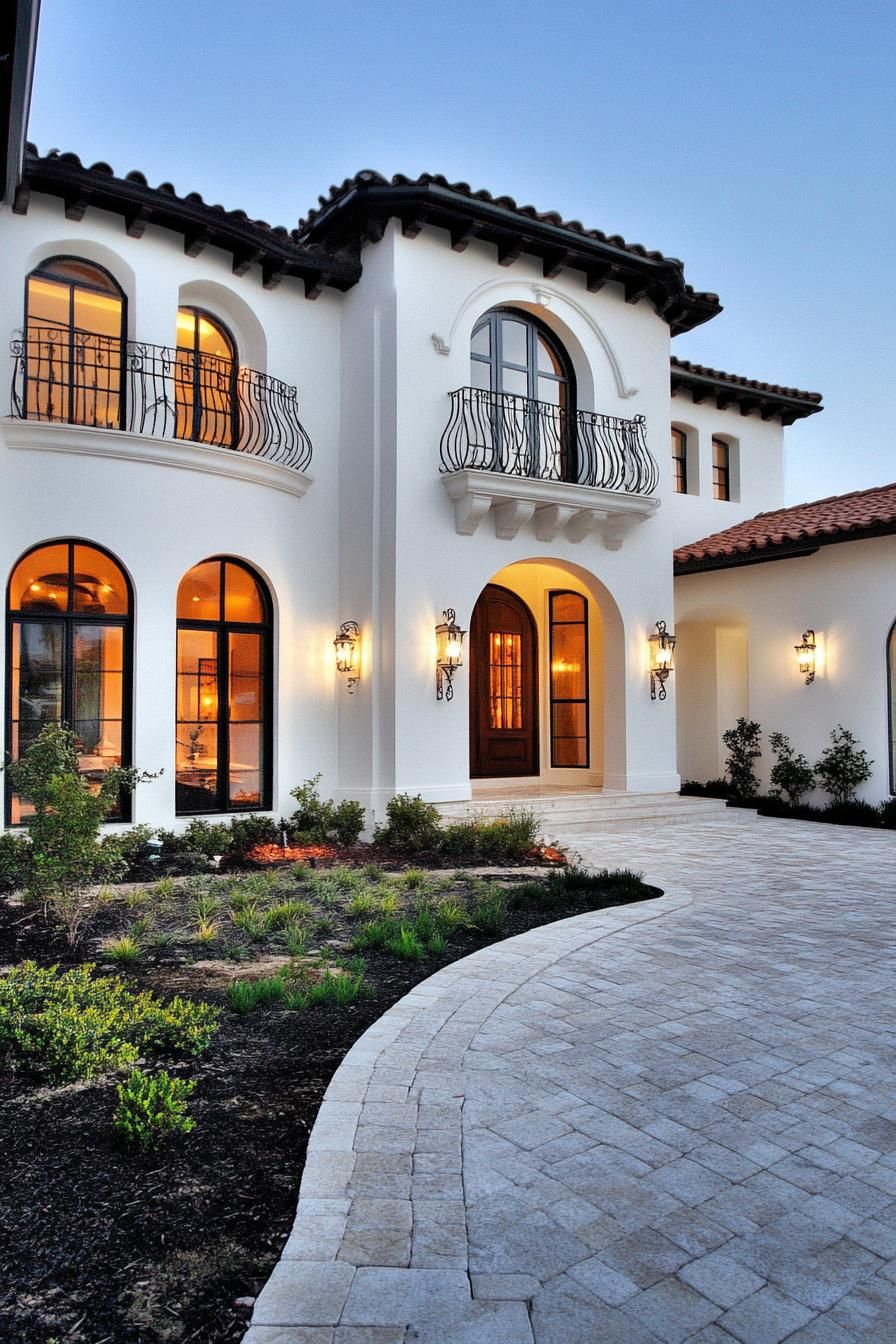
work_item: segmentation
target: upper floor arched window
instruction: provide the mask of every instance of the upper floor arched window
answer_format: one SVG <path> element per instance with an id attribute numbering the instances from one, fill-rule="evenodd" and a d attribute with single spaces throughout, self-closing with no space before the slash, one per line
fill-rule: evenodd
<path id="1" fill-rule="evenodd" d="M 54 257 L 42 263 L 28 276 L 22 353 L 24 413 L 25 418 L 117 429 L 123 426 L 124 408 L 122 377 L 126 323 L 126 306 L 123 292 L 109 272 L 95 264 L 75 257 Z"/>
<path id="2" fill-rule="evenodd" d="M 265 583 L 247 564 L 234 558 L 217 556 L 195 565 L 182 579 L 177 594 L 176 789 L 176 811 L 181 814 L 268 808 L 271 793 L 272 603 Z"/>
<path id="3" fill-rule="evenodd" d="M 91 542 L 63 539 L 33 548 L 15 565 L 7 590 L 7 682 L 6 749 L 14 761 L 20 758 L 47 724 L 66 724 L 78 738 L 81 772 L 95 781 L 112 765 L 130 765 L 130 732 L 132 664 L 132 596 L 129 580 L 115 557 Z M 18 825 L 29 806 L 7 791 L 7 820 Z M 119 819 L 129 819 L 130 798 L 125 795 L 112 815 Z"/>
<path id="4" fill-rule="evenodd" d="M 176 437 L 223 447 L 234 447 L 238 436 L 238 407 L 236 384 L 238 364 L 235 344 L 223 325 L 207 312 L 195 307 L 180 307 L 177 316 L 177 359 L 175 381 L 176 405 Z"/>
<path id="5" fill-rule="evenodd" d="M 471 386 L 480 392 L 479 402 L 487 404 L 492 446 L 501 471 L 564 480 L 576 480 L 575 424 L 575 380 L 569 357 L 553 333 L 535 318 L 520 310 L 498 307 L 481 316 L 471 337 Z"/>

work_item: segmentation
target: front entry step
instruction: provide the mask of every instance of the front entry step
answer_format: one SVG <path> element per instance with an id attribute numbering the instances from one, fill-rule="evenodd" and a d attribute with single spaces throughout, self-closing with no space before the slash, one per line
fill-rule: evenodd
<path id="1" fill-rule="evenodd" d="M 660 823 L 699 822 L 718 815 L 725 807 L 725 800 L 681 796 L 676 793 L 643 794 L 586 790 L 581 792 L 571 791 L 534 795 L 521 791 L 481 796 L 465 803 L 447 803 L 436 806 L 445 824 L 477 817 L 496 817 L 521 809 L 534 812 L 539 818 L 544 840 L 588 835 L 610 827 Z"/>

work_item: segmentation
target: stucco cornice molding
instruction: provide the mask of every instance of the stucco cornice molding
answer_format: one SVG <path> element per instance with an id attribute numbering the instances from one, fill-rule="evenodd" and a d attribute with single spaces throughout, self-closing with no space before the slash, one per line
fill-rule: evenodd
<path id="1" fill-rule="evenodd" d="M 454 317 L 447 337 L 433 332 L 431 339 L 437 352 L 446 356 L 450 354 L 461 326 L 467 321 L 471 308 L 477 315 L 487 307 L 493 307 L 499 296 L 506 302 L 530 302 L 544 308 L 549 308 L 561 315 L 564 307 L 571 309 L 598 341 L 609 363 L 619 397 L 625 400 L 636 396 L 639 389 L 630 385 L 622 367 L 622 363 L 606 333 L 585 307 L 558 289 L 542 284 L 528 286 L 500 279 L 486 282 L 466 297 Z"/>
<path id="2" fill-rule="evenodd" d="M 6 418 L 3 422 L 3 436 L 9 449 L 64 453 L 188 470 L 258 485 L 301 498 L 312 483 L 312 478 L 291 468 L 240 452 L 181 440 L 162 439 L 120 431 Z"/>
<path id="3" fill-rule="evenodd" d="M 576 544 L 598 531 L 605 549 L 618 550 L 632 530 L 656 511 L 660 502 L 658 498 L 631 495 L 571 483 L 541 480 L 468 469 L 441 475 L 442 485 L 455 510 L 455 530 L 460 535 L 473 535 L 488 512 L 493 513 L 496 537 L 512 540 L 524 526 L 533 521 L 538 540 L 551 541 L 561 536 Z"/>

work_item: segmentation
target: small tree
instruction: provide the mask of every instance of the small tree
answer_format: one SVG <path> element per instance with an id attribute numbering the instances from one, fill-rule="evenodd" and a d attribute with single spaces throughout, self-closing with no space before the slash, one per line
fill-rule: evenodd
<path id="1" fill-rule="evenodd" d="M 752 763 L 761 756 L 761 727 L 759 723 L 739 717 L 734 728 L 726 730 L 722 736 L 722 741 L 729 751 L 725 766 L 734 796 L 738 799 L 745 800 L 755 797 L 759 790 L 759 781 Z"/>
<path id="2" fill-rule="evenodd" d="M 90 784 L 80 772 L 76 735 L 68 727 L 52 724 L 45 726 L 19 761 L 6 766 L 13 789 L 35 809 L 22 822 L 32 842 L 23 884 L 26 895 L 50 908 L 66 928 L 69 945 L 73 947 L 101 900 L 100 884 L 120 877 L 127 863 L 117 848 L 101 845 L 99 827 L 122 790 L 131 790 L 139 780 L 153 777 L 133 770 L 114 767 L 105 772 L 98 786 Z"/>
<path id="3" fill-rule="evenodd" d="M 797 806 L 802 800 L 815 786 L 815 775 L 806 757 L 795 751 L 787 736 L 779 732 L 772 732 L 769 737 L 769 743 L 776 760 L 770 774 L 771 791 L 774 797 L 786 796 L 791 805 Z"/>
<path id="4" fill-rule="evenodd" d="M 857 788 L 870 778 L 872 762 L 853 734 L 839 723 L 831 733 L 831 742 L 815 765 L 815 771 L 820 785 L 830 796 L 835 806 L 854 801 Z"/>

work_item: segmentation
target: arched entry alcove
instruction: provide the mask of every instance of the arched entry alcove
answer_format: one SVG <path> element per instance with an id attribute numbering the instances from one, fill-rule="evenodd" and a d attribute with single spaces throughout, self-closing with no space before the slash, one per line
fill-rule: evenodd
<path id="1" fill-rule="evenodd" d="M 470 774 L 473 781 L 501 780 L 575 787 L 625 788 L 626 767 L 623 623 L 616 602 L 598 578 L 582 567 L 550 558 L 535 557 L 511 564 L 490 577 L 478 596 L 470 622 Z"/>

